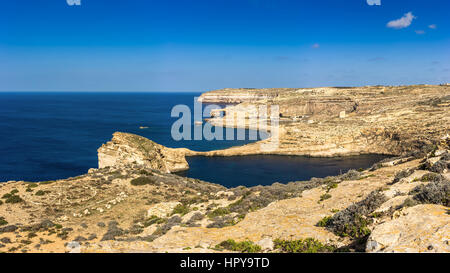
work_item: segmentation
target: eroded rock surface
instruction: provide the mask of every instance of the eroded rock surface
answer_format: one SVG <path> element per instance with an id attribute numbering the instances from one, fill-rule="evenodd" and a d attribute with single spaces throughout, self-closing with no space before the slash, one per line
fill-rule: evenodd
<path id="1" fill-rule="evenodd" d="M 145 167 L 163 171 L 164 172 L 175 172 L 185 170 L 189 168 L 188 164 L 185 158 L 185 149 L 174 149 L 165 147 L 146 138 L 136 135 L 127 133 L 115 132 L 113 136 L 112 140 L 98 148 L 98 162 L 99 168 L 109 167 L 113 166 L 116 167 L 125 166 L 131 164 L 137 164 Z"/>
<path id="2" fill-rule="evenodd" d="M 377 225 L 372 232 L 368 240 L 366 251 L 371 252 L 450 252 L 450 216 L 449 214 L 450 208 L 438 205 L 418 205 L 406 209 L 400 212 L 400 216 L 393 220 Z"/>

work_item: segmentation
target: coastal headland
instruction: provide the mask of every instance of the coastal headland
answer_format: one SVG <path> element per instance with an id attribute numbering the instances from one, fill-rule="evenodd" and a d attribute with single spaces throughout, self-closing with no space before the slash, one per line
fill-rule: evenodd
<path id="1" fill-rule="evenodd" d="M 271 138 L 242 146 L 207 152 L 198 152 L 183 148 L 167 148 L 141 136 L 119 132 L 114 133 L 113 138 L 98 149 L 98 167 L 81 176 L 54 181 L 31 182 L 23 181 L 6 181 L 0 184 L 0 252 L 216 252 L 221 251 L 244 252 L 321 252 L 344 251 L 389 252 L 450 252 L 450 175 L 449 171 L 450 161 L 450 85 L 415 85 L 411 86 L 382 86 L 322 88 L 225 89 L 207 92 L 201 95 L 200 100 L 206 103 L 234 104 L 222 110 L 226 116 L 250 116 L 247 105 L 279 105 L 279 139 L 276 147 L 269 152 L 261 147 L 270 142 Z M 354 170 L 340 175 L 266 186 L 228 188 L 196 179 L 178 176 L 176 172 L 189 168 L 185 156 L 232 156 L 266 154 L 328 157 L 367 154 L 384 154 L 393 156 L 366 169 Z M 248 118 L 243 118 L 225 126 L 255 128 Z M 226 118 L 217 116 L 207 120 L 212 124 L 222 124 Z"/>

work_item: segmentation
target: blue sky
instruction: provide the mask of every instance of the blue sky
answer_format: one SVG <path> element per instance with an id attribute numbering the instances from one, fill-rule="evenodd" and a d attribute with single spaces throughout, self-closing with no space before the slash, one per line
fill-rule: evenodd
<path id="1" fill-rule="evenodd" d="M 450 21 L 448 17 L 450 0 L 381 0 L 381 5 L 368 5 L 367 0 L 206 0 L 108 0 L 81 0 L 81 6 L 69 6 L 65 0 L 15 0 L 2 2 L 0 10 L 0 91 L 203 91 L 228 87 L 310 87 L 323 86 L 394 85 L 424 83 L 436 84 L 450 81 Z"/>

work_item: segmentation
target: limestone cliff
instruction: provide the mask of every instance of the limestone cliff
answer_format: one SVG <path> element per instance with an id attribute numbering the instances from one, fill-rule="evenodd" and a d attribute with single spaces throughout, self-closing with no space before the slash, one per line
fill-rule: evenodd
<path id="1" fill-rule="evenodd" d="M 269 153 L 278 154 L 318 156 L 338 156 L 355 154 L 378 153 L 396 155 L 419 150 L 429 145 L 437 144 L 450 133 L 448 125 L 450 121 L 450 86 L 417 85 L 415 86 L 376 86 L 345 88 L 279 89 L 244 90 L 244 100 L 241 91 L 229 89 L 207 92 L 200 97 L 201 100 L 225 103 L 232 101 L 245 101 L 237 105 L 230 106 L 224 109 L 225 117 L 215 117 L 208 120 L 211 124 L 224 124 L 231 127 L 243 127 L 256 129 L 258 124 L 252 123 L 248 118 L 231 119 L 231 124 L 227 124 L 226 117 L 251 116 L 255 113 L 249 113 L 248 106 L 271 105 L 278 105 L 280 112 L 279 145 Z M 261 144 L 268 143 L 268 140 L 220 151 L 213 151 L 213 155 L 240 155 L 265 153 L 261 148 Z"/>
<path id="2" fill-rule="evenodd" d="M 227 88 L 224 89 L 216 90 L 204 93 L 199 97 L 199 101 L 206 103 L 227 103 L 232 104 L 246 102 L 252 102 L 258 100 L 270 99 L 276 97 L 279 91 L 286 90 L 292 90 L 288 88 L 282 89 L 264 89 L 242 88 L 237 89 Z"/>
<path id="3" fill-rule="evenodd" d="M 101 146 L 98 150 L 98 162 L 99 168 L 109 167 L 111 166 L 118 167 L 133 164 L 141 165 L 144 167 L 158 170 L 169 173 L 185 170 L 189 168 L 188 164 L 185 158 L 185 149 L 174 149 L 165 147 L 146 138 L 136 135 L 127 133 L 115 132 L 113 136 L 112 140 Z"/>

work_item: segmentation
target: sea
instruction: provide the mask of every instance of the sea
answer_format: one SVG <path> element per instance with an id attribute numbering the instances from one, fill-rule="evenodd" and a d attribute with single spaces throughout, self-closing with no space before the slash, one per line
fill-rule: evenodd
<path id="1" fill-rule="evenodd" d="M 246 129 L 246 140 L 175 140 L 171 133 L 172 126 L 180 117 L 171 115 L 172 109 L 178 105 L 187 105 L 191 111 L 191 132 L 195 126 L 206 126 L 194 123 L 194 99 L 202 93 L 198 92 L 24 92 L 0 92 L 0 182 L 19 180 L 34 182 L 61 179 L 77 176 L 85 173 L 91 168 L 97 168 L 97 149 L 112 138 L 112 134 L 117 131 L 131 133 L 143 136 L 165 146 L 175 148 L 184 147 L 198 151 L 206 151 L 226 148 L 249 143 L 257 140 L 249 140 L 250 132 Z M 291 181 L 308 180 L 312 177 L 322 177 L 343 173 L 351 169 L 366 168 L 386 157 L 382 155 L 365 155 L 352 157 L 330 158 L 312 158 L 297 156 L 258 155 L 254 156 L 219 157 L 187 157 L 191 169 L 178 174 L 220 184 L 227 187 L 265 185 L 269 185 L 275 182 L 285 183 Z M 257 139 L 263 139 L 269 135 L 260 132 Z M 224 128 L 213 128 L 218 131 Z"/>

